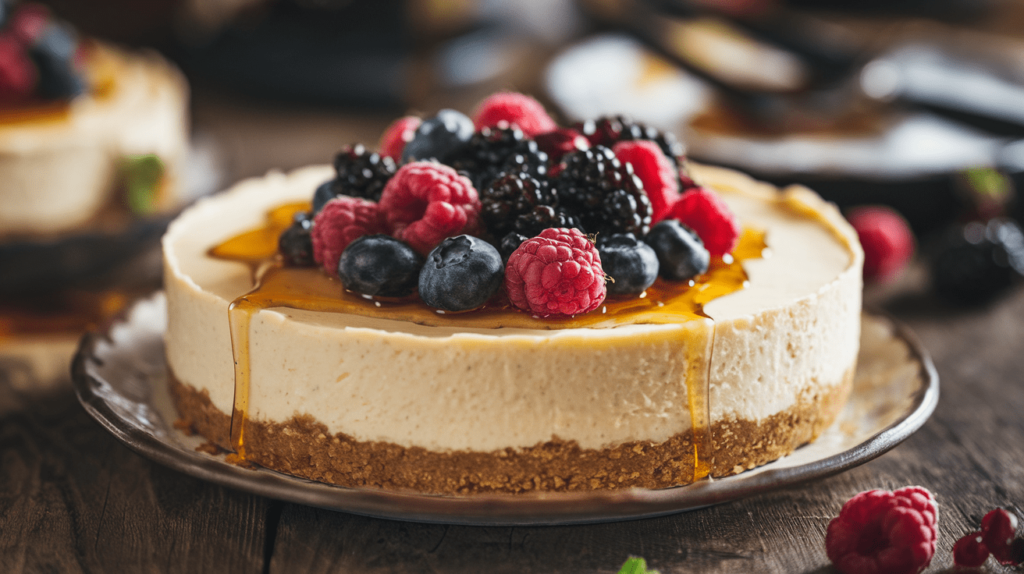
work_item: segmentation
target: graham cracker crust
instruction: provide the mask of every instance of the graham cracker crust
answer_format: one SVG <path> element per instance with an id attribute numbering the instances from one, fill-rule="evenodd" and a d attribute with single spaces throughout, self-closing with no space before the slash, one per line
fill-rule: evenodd
<path id="1" fill-rule="evenodd" d="M 534 491 L 578 491 L 629 488 L 661 488 L 693 483 L 693 450 L 691 430 L 681 433 L 658 445 L 640 440 L 601 450 L 580 448 L 576 442 L 556 439 L 527 448 L 508 448 L 491 452 L 436 452 L 417 447 L 405 447 L 386 442 L 358 441 L 343 433 L 330 435 L 326 426 L 307 415 L 297 415 L 284 423 L 246 422 L 246 460 L 265 467 L 312 480 L 351 487 L 373 487 L 436 494 L 518 493 Z M 776 460 L 815 438 L 836 419 L 852 388 L 853 368 L 840 383 L 823 393 L 803 397 L 795 406 L 759 422 L 743 420 L 721 421 L 711 425 L 712 441 L 711 476 L 724 477 Z M 213 405 L 206 390 L 200 391 L 171 377 L 170 388 L 174 403 L 185 424 L 210 441 L 230 451 L 230 417 Z"/>

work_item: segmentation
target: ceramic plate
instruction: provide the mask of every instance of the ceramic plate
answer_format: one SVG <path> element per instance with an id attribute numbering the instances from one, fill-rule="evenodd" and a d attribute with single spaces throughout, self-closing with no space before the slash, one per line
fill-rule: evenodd
<path id="1" fill-rule="evenodd" d="M 173 427 L 176 416 L 168 390 L 163 337 L 166 326 L 166 305 L 162 293 L 137 303 L 125 318 L 101 333 L 86 335 L 73 362 L 73 377 L 78 398 L 89 413 L 123 443 L 156 462 L 201 479 L 264 496 L 314 506 L 372 516 L 403 520 L 484 525 L 526 525 L 598 522 L 658 516 L 716 504 L 832 475 L 869 461 L 899 444 L 924 424 L 938 403 L 939 381 L 929 357 L 909 331 L 881 318 L 865 315 L 862 322 L 862 346 L 852 396 L 837 422 L 814 442 L 775 462 L 735 476 L 679 487 L 653 490 L 637 489 L 603 492 L 457 496 L 431 495 L 366 488 L 347 488 L 318 483 L 264 469 L 251 470 L 227 463 L 222 455 L 215 456 L 196 451 L 203 439 L 187 436 Z"/>

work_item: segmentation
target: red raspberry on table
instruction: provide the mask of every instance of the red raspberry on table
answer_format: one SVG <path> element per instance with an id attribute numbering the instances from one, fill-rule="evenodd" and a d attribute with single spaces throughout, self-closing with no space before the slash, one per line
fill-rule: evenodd
<path id="1" fill-rule="evenodd" d="M 2 34 L 0 38 L 0 103 L 16 103 L 29 99 L 34 89 L 37 78 L 36 70 L 24 46 L 10 34 Z"/>
<path id="2" fill-rule="evenodd" d="M 878 206 L 855 208 L 848 213 L 848 220 L 857 232 L 865 255 L 863 274 L 866 279 L 883 281 L 894 277 L 904 268 L 914 252 L 914 239 L 907 223 L 898 213 L 888 207 Z"/>
<path id="3" fill-rule="evenodd" d="M 720 256 L 731 252 L 737 245 L 741 231 L 738 221 L 725 202 L 713 191 L 704 187 L 695 187 L 683 193 L 671 207 L 666 217 L 676 219 L 697 233 L 705 247 L 712 256 Z"/>
<path id="4" fill-rule="evenodd" d="M 928 566 L 934 554 L 937 540 L 938 509 L 930 492 L 920 487 L 908 487 L 891 492 L 875 490 L 859 493 L 844 504 L 840 514 L 829 523 L 825 540 L 827 556 L 842 574 L 916 574 Z"/>
<path id="5" fill-rule="evenodd" d="M 430 161 L 416 161 L 402 166 L 388 182 L 381 195 L 380 207 L 393 236 L 408 243 L 417 252 L 426 255 L 444 239 L 465 233 L 472 235 L 478 231 L 481 205 L 476 190 L 469 179 L 459 174 L 451 167 Z"/>
<path id="6" fill-rule="evenodd" d="M 664 153 L 656 142 L 644 140 L 622 141 L 615 144 L 613 150 L 620 162 L 632 164 L 635 173 L 641 180 L 652 206 L 652 225 L 665 218 L 674 204 L 680 197 L 678 174 L 673 163 Z"/>
<path id="7" fill-rule="evenodd" d="M 506 265 L 505 288 L 511 302 L 516 307 L 542 317 L 554 315 L 576 315 L 594 310 L 604 301 L 606 294 L 605 276 L 597 249 L 589 239 L 577 229 L 551 228 L 542 231 L 539 235 L 524 242 L 511 254 Z"/>
<path id="8" fill-rule="evenodd" d="M 1007 565 L 1015 564 L 1011 555 L 1011 547 L 1016 534 L 1017 520 L 1016 516 L 1001 508 L 997 508 L 987 513 L 981 521 L 981 534 L 985 545 L 1000 564 Z"/>
<path id="9" fill-rule="evenodd" d="M 413 116 L 405 116 L 396 120 L 383 132 L 379 146 L 379 151 L 380 155 L 390 157 L 396 162 L 400 162 L 402 153 L 406 144 L 411 141 L 417 128 L 423 122 L 420 118 Z"/>
<path id="10" fill-rule="evenodd" d="M 546 112 L 542 104 L 535 99 L 524 94 L 512 92 L 499 92 L 485 98 L 478 106 L 474 114 L 474 123 L 477 130 L 486 127 L 496 127 L 502 122 L 506 122 L 510 125 L 517 125 L 526 137 L 531 138 L 538 134 L 555 130 L 557 126 L 553 119 Z"/>
<path id="11" fill-rule="evenodd" d="M 361 236 L 385 233 L 386 229 L 382 215 L 377 204 L 364 199 L 345 196 L 339 196 L 327 202 L 314 219 L 314 224 L 310 234 L 313 248 L 314 260 L 333 276 L 337 276 L 339 258 L 346 247 L 353 241 Z"/>
<path id="12" fill-rule="evenodd" d="M 990 553 L 983 541 L 981 531 L 969 533 L 957 541 L 953 547 L 953 557 L 955 565 L 959 567 L 974 568 L 981 566 L 987 559 Z"/>

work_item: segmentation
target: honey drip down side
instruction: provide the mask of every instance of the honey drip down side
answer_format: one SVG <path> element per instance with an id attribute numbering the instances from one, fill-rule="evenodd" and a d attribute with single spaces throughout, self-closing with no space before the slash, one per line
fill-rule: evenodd
<path id="1" fill-rule="evenodd" d="M 588 328 L 607 328 L 635 324 L 686 324 L 693 328 L 684 329 L 687 368 L 685 381 L 694 445 L 694 480 L 705 478 L 709 472 L 708 456 L 711 451 L 709 389 L 715 323 L 703 313 L 704 305 L 715 299 L 742 289 L 748 279 L 741 263 L 748 259 L 760 258 L 766 247 L 764 232 L 747 228 L 743 232 L 738 246 L 731 256 L 713 257 L 708 272 L 689 282 L 669 282 L 659 279 L 641 296 L 610 297 L 596 311 L 580 316 L 538 318 L 512 307 L 502 290 L 481 308 L 461 313 L 442 312 L 428 307 L 415 296 L 402 299 L 375 299 L 346 291 L 340 281 L 317 268 L 284 267 L 277 253 L 277 238 L 291 223 L 295 213 L 309 209 L 308 202 L 283 205 L 268 212 L 264 226 L 240 234 L 209 250 L 209 257 L 243 263 L 249 266 L 254 284 L 253 289 L 231 302 L 228 311 L 234 358 L 235 388 L 230 437 L 237 457 L 244 460 L 246 455 L 245 425 L 248 417 L 251 386 L 249 331 L 252 317 L 262 309 L 281 308 L 328 313 L 341 313 L 410 322 L 422 325 L 488 329 L 517 328 L 540 330 Z"/>

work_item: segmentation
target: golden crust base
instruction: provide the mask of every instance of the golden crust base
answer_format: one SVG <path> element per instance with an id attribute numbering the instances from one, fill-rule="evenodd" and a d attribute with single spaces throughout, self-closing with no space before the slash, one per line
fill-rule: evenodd
<path id="1" fill-rule="evenodd" d="M 317 481 L 352 487 L 372 487 L 440 494 L 515 493 L 534 491 L 577 491 L 628 488 L 664 488 L 693 482 L 693 451 L 691 431 L 681 433 L 658 445 L 639 440 L 603 450 L 581 449 L 576 442 L 555 439 L 529 448 L 508 448 L 490 452 L 436 452 L 417 447 L 409 448 L 386 442 L 358 441 L 342 433 L 330 436 L 326 426 L 309 416 L 298 415 L 283 423 L 247 422 L 247 460 L 271 469 Z M 826 392 L 803 398 L 796 406 L 760 421 L 734 420 L 712 424 L 713 455 L 710 461 L 713 477 L 728 476 L 776 460 L 815 438 L 836 419 L 849 394 L 854 374 L 851 368 L 840 383 Z M 171 393 L 185 424 L 221 447 L 230 448 L 230 417 L 213 405 L 206 390 L 200 391 L 171 377 Z"/>

